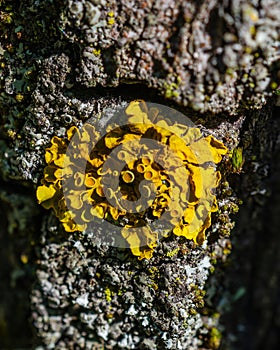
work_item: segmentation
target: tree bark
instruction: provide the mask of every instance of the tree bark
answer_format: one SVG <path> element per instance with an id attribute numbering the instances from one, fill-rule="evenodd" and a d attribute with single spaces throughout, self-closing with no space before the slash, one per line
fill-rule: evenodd
<path id="1" fill-rule="evenodd" d="M 278 0 L 222 1 L 210 0 L 192 1 L 158 0 L 134 1 L 72 0 L 18 1 L 0 0 L 0 166 L 1 254 L 0 348 L 75 349 L 277 349 L 279 342 L 279 260 L 278 256 L 279 170 L 279 100 L 279 32 L 280 5 Z M 182 112 L 207 135 L 212 135 L 225 144 L 230 151 L 220 166 L 222 178 L 217 194 L 219 211 L 212 214 L 212 224 L 207 233 L 207 241 L 198 247 L 188 240 L 173 236 L 160 242 L 151 260 L 139 260 L 127 250 L 94 245 L 89 237 L 80 233 L 66 234 L 53 212 L 42 209 L 37 203 L 35 191 L 43 176 L 45 151 L 54 135 L 63 138 L 72 124 L 79 126 L 102 111 L 112 111 L 135 99 L 141 99 L 172 107 Z"/>

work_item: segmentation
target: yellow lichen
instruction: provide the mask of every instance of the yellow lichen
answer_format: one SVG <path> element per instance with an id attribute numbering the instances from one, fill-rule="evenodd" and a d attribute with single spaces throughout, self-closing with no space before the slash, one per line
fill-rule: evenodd
<path id="1" fill-rule="evenodd" d="M 113 293 L 110 289 L 109 287 L 106 287 L 104 291 L 106 301 L 109 302 L 111 302 L 113 294 Z"/>
<path id="2" fill-rule="evenodd" d="M 111 10 L 108 14 L 108 18 L 107 21 L 108 25 L 113 25 L 115 22 L 114 16 L 115 16 L 114 12 L 112 11 Z"/>
<path id="3" fill-rule="evenodd" d="M 16 101 L 18 102 L 22 102 L 24 98 L 24 96 L 22 94 L 18 93 L 15 97 Z"/>
<path id="4" fill-rule="evenodd" d="M 166 256 L 171 258 L 177 254 L 180 250 L 180 248 L 175 248 L 175 249 L 171 251 L 166 253 Z"/>
<path id="5" fill-rule="evenodd" d="M 155 106 L 149 109 L 145 102 L 136 100 L 130 103 L 125 112 L 127 119 L 127 127 L 109 127 L 103 140 L 93 125 L 85 125 L 81 131 L 73 125 L 67 132 L 67 138 L 52 137 L 51 146 L 46 149 L 45 158 L 47 164 L 41 185 L 37 189 L 37 200 L 46 209 L 52 208 L 67 232 L 84 231 L 95 217 L 115 223 L 125 218 L 126 224 L 121 227 L 122 237 L 127 241 L 132 253 L 140 259 L 150 259 L 160 237 L 158 232 L 150 228 L 146 220 L 155 221 L 164 219 L 172 224 L 174 234 L 192 240 L 199 245 L 205 240 L 205 232 L 211 223 L 211 212 L 216 211 L 217 207 L 215 196 L 212 191 L 216 188 L 220 180 L 220 173 L 216 171 L 215 164 L 219 163 L 227 150 L 223 144 L 211 136 L 204 137 L 198 128 L 171 122 L 161 116 Z M 141 146 L 141 156 L 135 157 L 134 143 L 145 139 L 156 140 L 167 147 L 152 155 L 146 145 Z M 142 203 L 137 204 L 137 215 L 124 208 L 118 197 L 118 190 L 125 201 L 136 201 L 143 195 L 150 207 L 144 208 Z M 127 165 L 120 171 L 113 168 L 105 169 L 103 165 L 113 150 L 120 145 L 123 146 L 112 161 L 113 166 L 122 160 Z M 104 181 L 107 173 L 119 179 L 119 189 L 108 188 L 104 193 Z M 66 152 L 74 135 L 77 140 L 71 152 Z M 70 183 L 71 187 L 65 196 L 65 179 Z M 153 200 L 148 199 L 155 191 L 155 196 Z M 142 181 L 146 182 L 139 192 Z M 176 154 L 175 158 L 171 156 L 172 152 Z M 92 144 L 97 145 L 92 150 Z"/>
<path id="6" fill-rule="evenodd" d="M 101 54 L 101 50 L 99 49 L 93 49 L 92 52 L 95 56 L 99 56 Z"/>

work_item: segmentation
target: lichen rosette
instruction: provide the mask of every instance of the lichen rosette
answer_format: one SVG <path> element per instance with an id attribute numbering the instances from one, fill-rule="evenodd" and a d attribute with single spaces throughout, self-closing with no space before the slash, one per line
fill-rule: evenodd
<path id="1" fill-rule="evenodd" d="M 205 232 L 211 223 L 211 212 L 218 210 L 214 191 L 220 180 L 220 173 L 216 170 L 216 166 L 227 151 L 226 147 L 212 136 L 203 137 L 199 129 L 193 126 L 170 121 L 166 116 L 162 116 L 158 108 L 137 100 L 130 103 L 124 111 L 125 125 L 108 127 L 105 135 L 101 137 L 94 126 L 88 123 L 80 130 L 74 125 L 67 132 L 67 138 L 52 137 L 50 148 L 46 149 L 45 159 L 47 164 L 45 168 L 42 183 L 37 190 L 38 201 L 47 209 L 52 208 L 67 232 L 86 231 L 96 219 L 103 219 L 120 229 L 120 233 L 127 242 L 133 254 L 140 259 L 151 258 L 160 238 L 167 235 L 154 227 L 163 226 L 178 236 L 182 236 L 200 245 L 205 239 Z M 147 140 L 153 140 L 153 148 Z"/>

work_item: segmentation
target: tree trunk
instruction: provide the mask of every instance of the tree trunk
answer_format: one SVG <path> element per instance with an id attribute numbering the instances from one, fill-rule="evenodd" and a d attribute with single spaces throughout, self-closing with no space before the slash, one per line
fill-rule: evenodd
<path id="1" fill-rule="evenodd" d="M 0 349 L 75 349 L 279 349 L 279 260 L 277 252 L 279 214 L 279 99 L 279 33 L 280 4 L 278 0 L 250 1 L 207 0 L 195 1 L 156 0 L 136 1 L 71 0 L 19 1 L 0 0 L 0 63 L 1 69 L 0 92 L 0 205 L 2 221 L 0 228 L 1 253 L 0 278 Z M 229 149 L 219 167 L 222 177 L 216 192 L 219 210 L 212 213 L 212 224 L 207 231 L 206 240 L 199 245 L 188 239 L 172 235 L 159 242 L 151 259 L 138 260 L 130 250 L 95 244 L 91 237 L 80 232 L 67 233 L 52 211 L 44 209 L 37 203 L 36 189 L 44 175 L 46 149 L 54 135 L 63 139 L 71 126 L 82 126 L 88 119 L 113 112 L 137 98 L 176 109 L 192 121 L 205 136 L 212 135 Z M 96 226 L 96 234 L 104 232 Z"/>

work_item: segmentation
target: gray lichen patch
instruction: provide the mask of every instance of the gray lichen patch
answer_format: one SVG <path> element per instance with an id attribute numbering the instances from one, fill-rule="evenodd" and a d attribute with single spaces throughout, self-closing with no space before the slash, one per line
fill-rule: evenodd
<path id="1" fill-rule="evenodd" d="M 203 306 L 204 287 L 212 264 L 206 241 L 202 247 L 194 247 L 192 243 L 178 238 L 163 242 L 154 258 L 150 261 L 141 262 L 129 257 L 129 251 L 108 247 L 97 247 L 93 245 L 91 235 L 76 234 L 61 243 L 51 243 L 51 236 L 45 233 L 45 243 L 42 249 L 39 267 L 37 271 L 38 282 L 32 293 L 33 316 L 36 327 L 48 350 L 58 346 L 63 349 L 79 346 L 90 350 L 93 342 L 103 344 L 105 349 L 153 349 L 157 348 L 170 349 L 197 349 L 201 342 L 196 336 L 198 331 L 202 332 L 204 322 L 198 310 Z"/>
<path id="2" fill-rule="evenodd" d="M 257 6 L 254 2 L 242 1 L 234 2 L 230 6 L 226 0 L 222 3 L 215 1 L 204 1 L 198 6 L 196 2 L 174 1 L 139 2 L 113 1 L 108 4 L 101 1 L 84 1 L 69 1 L 60 23 L 70 40 L 74 41 L 80 46 L 82 53 L 77 67 L 78 71 L 77 81 L 89 87 L 99 84 L 106 86 L 118 85 L 123 82 L 141 81 L 151 87 L 157 88 L 164 96 L 181 104 L 203 112 L 209 111 L 215 113 L 225 111 L 230 114 L 235 114 L 240 107 L 261 106 L 265 103 L 264 90 L 269 97 L 270 83 L 274 81 L 270 71 L 270 66 L 279 59 L 279 23 L 276 19 L 280 14 L 279 1 L 266 1 Z"/>
<path id="3" fill-rule="evenodd" d="M 81 126 L 82 122 L 99 113 L 106 107 L 110 106 L 112 108 L 116 105 L 121 104 L 121 100 L 117 98 L 107 97 L 83 99 L 76 98 L 75 94 L 67 92 L 67 88 L 64 90 L 68 75 L 71 69 L 68 56 L 63 54 L 51 56 L 43 62 L 37 76 L 37 82 L 31 94 L 28 109 L 24 111 L 24 116 L 19 114 L 12 115 L 10 110 L 3 118 L 7 122 L 2 126 L 6 133 L 6 138 L 2 142 L 0 146 L 0 161 L 2 165 L 1 170 L 2 176 L 8 179 L 27 180 L 38 183 L 41 176 L 40 171 L 44 165 L 44 149 L 49 145 L 51 137 L 55 135 L 60 137 L 65 136 L 67 128 L 73 125 Z M 17 128 L 19 123 L 22 128 Z"/>

